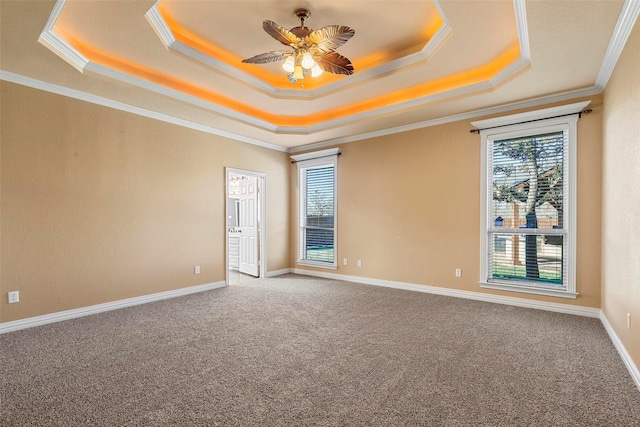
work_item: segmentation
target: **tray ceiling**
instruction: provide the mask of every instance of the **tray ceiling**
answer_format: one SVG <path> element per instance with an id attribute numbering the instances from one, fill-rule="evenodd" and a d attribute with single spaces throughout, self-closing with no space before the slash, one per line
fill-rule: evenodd
<path id="1" fill-rule="evenodd" d="M 283 149 L 293 149 L 350 140 L 396 130 L 402 130 L 483 111 L 594 93 L 602 90 L 602 70 L 613 60 L 610 43 L 623 43 L 626 36 L 618 21 L 635 22 L 638 6 L 620 1 L 415 1 L 206 1 L 163 0 L 157 1 L 59 1 L 53 2 L 2 2 L 2 71 L 89 94 L 166 117 L 230 137 Z M 312 17 L 305 24 L 313 29 L 335 24 L 355 28 L 355 36 L 338 51 L 354 63 L 355 73 L 350 76 L 327 74 L 290 84 L 280 62 L 262 65 L 244 64 L 241 60 L 266 51 L 288 49 L 262 31 L 262 20 L 269 19 L 288 29 L 300 25 L 292 11 L 300 6 L 310 9 Z M 47 70 L 33 66 L 37 64 L 52 64 Z"/>

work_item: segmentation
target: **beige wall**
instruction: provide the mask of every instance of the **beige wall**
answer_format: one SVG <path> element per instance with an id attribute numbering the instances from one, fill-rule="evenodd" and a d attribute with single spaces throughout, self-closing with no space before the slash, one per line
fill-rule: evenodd
<path id="1" fill-rule="evenodd" d="M 267 173 L 268 271 L 289 267 L 289 167 L 287 154 L 168 124 L 128 113 L 8 83 L 1 82 L 1 200 L 0 322 L 8 321 L 184 287 L 225 280 L 224 166 Z M 6 291 L 20 290 L 20 303 L 7 305 Z M 201 265 L 201 275 L 194 275 L 194 265 Z"/>
<path id="2" fill-rule="evenodd" d="M 21 303 L 8 305 L 4 296 L 0 301 L 0 318 L 3 322 L 224 279 L 224 165 L 268 174 L 268 271 L 295 267 L 295 203 L 289 203 L 289 193 L 296 190 L 295 166 L 288 163 L 288 155 L 100 106 L 4 82 L 2 86 L 1 161 L 0 291 L 20 290 Z M 602 98 L 593 97 L 594 112 L 579 121 L 578 297 L 576 301 L 479 289 L 479 136 L 470 133 L 468 120 L 343 145 L 339 164 L 338 259 L 349 258 L 349 266 L 340 265 L 336 273 L 595 307 L 600 307 L 600 211 Z M 202 274 L 193 275 L 193 265 L 201 265 Z M 454 268 L 462 268 L 462 278 L 454 278 Z M 363 267 L 357 268 L 355 259 L 363 260 Z"/>
<path id="3" fill-rule="evenodd" d="M 602 96 L 591 97 L 593 113 L 582 117 L 578 124 L 578 212 L 577 289 L 580 294 L 576 300 L 534 296 L 528 294 L 487 290 L 478 287 L 480 263 L 480 136 L 468 132 L 472 128 L 468 120 L 387 136 L 345 144 L 338 162 L 338 274 L 412 283 L 600 308 L 600 240 Z M 462 268 L 462 277 L 455 278 L 455 268 Z M 342 258 L 348 258 L 350 264 L 342 266 Z M 296 216 L 295 202 L 292 206 L 292 219 Z M 291 189 L 295 201 L 295 177 Z M 362 268 L 356 266 L 356 259 L 362 259 Z M 295 250 L 291 250 L 293 264 L 295 264 Z M 292 236 L 292 248 L 295 248 L 295 236 Z M 296 167 L 292 166 L 292 178 Z"/>
<path id="4" fill-rule="evenodd" d="M 602 208 L 603 222 L 602 239 L 603 243 L 602 260 L 602 310 L 636 365 L 640 367 L 640 193 L 636 186 L 640 180 L 640 22 L 636 23 L 605 91 L 603 127 L 604 131 L 603 154 L 603 199 Z M 627 313 L 631 313 L 631 330 L 627 329 Z"/>

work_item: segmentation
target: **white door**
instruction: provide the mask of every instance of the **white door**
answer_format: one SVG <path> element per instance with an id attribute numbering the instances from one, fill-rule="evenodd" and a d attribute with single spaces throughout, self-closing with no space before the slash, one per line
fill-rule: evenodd
<path id="1" fill-rule="evenodd" d="M 258 255 L 258 219 L 257 217 L 258 207 L 257 203 L 258 199 L 257 178 L 250 176 L 244 176 L 240 183 L 239 208 L 239 226 L 240 248 L 240 256 L 239 271 L 243 273 L 258 277 L 259 276 Z"/>

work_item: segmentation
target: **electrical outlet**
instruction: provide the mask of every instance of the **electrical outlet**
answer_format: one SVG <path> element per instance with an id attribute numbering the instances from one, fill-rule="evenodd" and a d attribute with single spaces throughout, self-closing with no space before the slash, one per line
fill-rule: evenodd
<path id="1" fill-rule="evenodd" d="M 343 261 L 343 265 L 346 265 L 344 266 L 348 265 L 348 261 L 347 258 L 344 258 Z"/>
<path id="2" fill-rule="evenodd" d="M 461 277 L 461 269 L 457 268 L 459 269 L 455 269 L 455 276 L 457 277 Z"/>
<path id="3" fill-rule="evenodd" d="M 362 262 L 361 260 L 357 260 L 357 265 L 358 267 L 362 267 Z"/>
<path id="4" fill-rule="evenodd" d="M 8 292 L 8 303 L 10 304 L 19 302 L 19 291 L 11 291 L 13 292 Z"/>
<path id="5" fill-rule="evenodd" d="M 630 332 L 631 328 L 631 313 L 627 313 L 627 328 Z"/>
<path id="6" fill-rule="evenodd" d="M 194 269 L 194 274 L 200 274 L 200 266 L 195 266 Z"/>

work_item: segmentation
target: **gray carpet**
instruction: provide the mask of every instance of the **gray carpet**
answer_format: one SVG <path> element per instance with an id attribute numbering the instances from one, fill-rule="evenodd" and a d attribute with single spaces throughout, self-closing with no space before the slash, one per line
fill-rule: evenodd
<path id="1" fill-rule="evenodd" d="M 0 335 L 1 424 L 7 426 L 139 425 L 308 426 L 556 426 L 640 426 L 640 395 L 599 320 L 514 307 L 336 281 L 289 275 L 278 278 L 257 280 L 235 286 Z"/>

